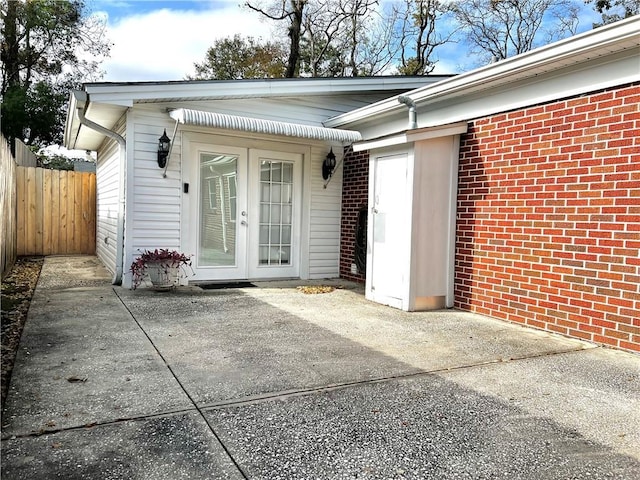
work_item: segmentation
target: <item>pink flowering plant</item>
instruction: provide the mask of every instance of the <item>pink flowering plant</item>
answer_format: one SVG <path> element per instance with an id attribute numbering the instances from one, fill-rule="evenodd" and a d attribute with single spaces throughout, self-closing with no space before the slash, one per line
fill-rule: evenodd
<path id="1" fill-rule="evenodd" d="M 187 266 L 193 274 L 191 257 L 175 250 L 163 249 L 156 249 L 154 250 L 144 250 L 134 261 L 131 265 L 130 270 L 132 277 L 132 288 L 134 289 L 141 285 L 147 274 L 147 270 L 151 264 L 160 266 L 160 268 L 164 269 L 164 273 L 168 274 L 169 270 L 175 268 L 180 268 L 184 274 Z"/>

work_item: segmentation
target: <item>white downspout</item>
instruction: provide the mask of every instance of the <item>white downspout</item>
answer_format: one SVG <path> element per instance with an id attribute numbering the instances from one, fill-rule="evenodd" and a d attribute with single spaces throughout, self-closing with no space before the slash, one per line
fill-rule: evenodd
<path id="1" fill-rule="evenodd" d="M 409 108 L 409 120 L 408 129 L 416 129 L 418 125 L 417 124 L 417 120 L 416 105 L 413 99 L 409 98 L 411 97 L 401 95 L 398 98 L 398 102 L 405 105 Z"/>
<path id="2" fill-rule="evenodd" d="M 88 119 L 84 116 L 84 112 L 88 98 L 86 92 L 75 92 L 78 101 L 77 103 L 76 114 L 81 124 L 115 140 L 119 144 L 120 170 L 119 181 L 117 229 L 116 234 L 116 261 L 115 272 L 111 284 L 118 285 L 122 284 L 123 268 L 124 234 L 125 212 L 125 178 L 126 156 L 126 141 L 122 136 Z"/>

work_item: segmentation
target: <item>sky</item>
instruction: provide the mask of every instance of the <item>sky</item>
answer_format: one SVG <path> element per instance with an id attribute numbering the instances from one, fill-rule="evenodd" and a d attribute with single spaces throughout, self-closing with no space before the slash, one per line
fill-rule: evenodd
<path id="1" fill-rule="evenodd" d="M 217 40 L 238 34 L 269 40 L 271 26 L 260 19 L 259 15 L 239 7 L 240 0 L 183 0 L 179 1 L 115 0 L 88 0 L 87 5 L 93 14 L 107 15 L 107 35 L 112 44 L 110 55 L 100 67 L 107 72 L 102 81 L 132 81 L 183 80 L 187 75 L 195 73 L 194 62 L 203 62 L 207 50 Z"/>
<path id="2" fill-rule="evenodd" d="M 87 0 L 86 5 L 92 13 L 105 16 L 107 20 L 107 35 L 112 44 L 110 55 L 100 66 L 106 72 L 102 82 L 183 80 L 187 75 L 195 73 L 194 62 L 203 62 L 207 49 L 218 40 L 238 34 L 268 41 L 273 35 L 273 25 L 264 20 L 261 15 L 240 6 L 244 0 Z M 435 74 L 459 73 L 468 69 L 469 60 L 464 45 L 450 44 L 440 49 Z M 585 8 L 579 31 L 587 30 L 597 18 L 590 6 Z"/>

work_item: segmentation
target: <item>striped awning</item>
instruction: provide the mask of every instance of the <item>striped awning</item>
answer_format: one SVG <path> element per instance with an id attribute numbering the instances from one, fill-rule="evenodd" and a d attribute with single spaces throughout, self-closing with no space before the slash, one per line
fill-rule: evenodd
<path id="1" fill-rule="evenodd" d="M 179 108 L 169 112 L 170 116 L 179 123 L 184 124 L 233 130 L 264 134 L 278 135 L 349 144 L 362 140 L 361 134 L 357 131 L 305 125 L 269 120 L 203 111 L 183 108 Z"/>

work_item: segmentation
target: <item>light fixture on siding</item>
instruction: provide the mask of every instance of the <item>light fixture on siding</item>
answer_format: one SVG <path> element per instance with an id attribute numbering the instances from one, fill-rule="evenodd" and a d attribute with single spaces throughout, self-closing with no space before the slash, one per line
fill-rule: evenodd
<path id="1" fill-rule="evenodd" d="M 159 138 L 158 145 L 157 159 L 159 168 L 165 168 L 170 149 L 171 141 L 167 134 L 165 128 L 163 135 Z"/>
<path id="2" fill-rule="evenodd" d="M 327 155 L 323 162 L 322 167 L 322 175 L 324 180 L 328 180 L 331 176 L 336 166 L 336 157 L 331 148 L 330 152 Z"/>

